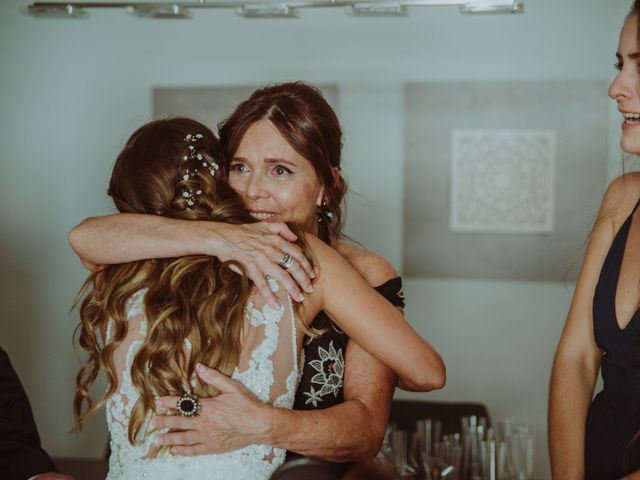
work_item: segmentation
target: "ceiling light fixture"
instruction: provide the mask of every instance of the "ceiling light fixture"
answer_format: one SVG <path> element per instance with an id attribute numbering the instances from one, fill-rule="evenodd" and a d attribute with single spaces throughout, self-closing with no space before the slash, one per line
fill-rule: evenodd
<path id="1" fill-rule="evenodd" d="M 240 6 L 236 8 L 236 14 L 248 18 L 296 18 L 298 17 L 296 9 L 286 4 L 268 4 L 248 4 Z"/>
<path id="2" fill-rule="evenodd" d="M 164 19 L 189 19 L 193 17 L 193 15 L 191 11 L 177 4 L 169 4 L 165 6 L 129 6 L 126 10 L 133 15 L 143 18 Z"/>
<path id="3" fill-rule="evenodd" d="M 195 1 L 175 1 L 170 3 L 157 1 L 107 2 L 92 1 L 86 2 L 35 2 L 21 9 L 23 13 L 37 17 L 76 18 L 88 18 L 88 9 L 125 9 L 130 13 L 139 17 L 159 19 L 168 18 L 192 18 L 192 11 L 196 9 L 233 9 L 237 14 L 246 18 L 297 18 L 299 9 L 308 8 L 321 8 L 340 7 L 345 9 L 348 14 L 355 16 L 407 16 L 409 7 L 442 6 L 458 6 L 463 14 L 475 14 L 524 13 L 523 2 L 515 0 L 347 0 L 286 0 L 282 3 L 272 3 L 262 0 L 257 0 L 264 3 L 251 3 L 251 0 L 219 0 L 213 1 L 197 0 Z"/>
<path id="4" fill-rule="evenodd" d="M 498 0 L 492 1 L 478 1 L 465 4 L 460 6 L 461 13 L 466 14 L 515 14 L 524 12 L 524 4 L 515 0 L 506 0 L 502 1 Z"/>
<path id="5" fill-rule="evenodd" d="M 393 2 L 391 3 L 357 3 L 346 7 L 346 11 L 349 15 L 370 17 L 387 16 L 407 16 L 408 12 L 407 7 L 399 2 Z"/>
<path id="6" fill-rule="evenodd" d="M 71 4 L 41 5 L 34 4 L 22 8 L 21 10 L 23 13 L 37 17 L 50 18 L 88 18 L 90 14 L 82 8 Z"/>

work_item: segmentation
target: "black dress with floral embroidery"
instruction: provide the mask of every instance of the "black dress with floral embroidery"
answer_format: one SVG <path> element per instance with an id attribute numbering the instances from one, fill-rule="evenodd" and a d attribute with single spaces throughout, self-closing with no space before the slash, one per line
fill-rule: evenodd
<path id="1" fill-rule="evenodd" d="M 326 313 L 322 312 L 313 320 L 312 327 L 324 333 L 314 338 L 307 338 L 303 350 L 302 376 L 297 390 L 293 408 L 297 410 L 303 410 L 324 409 L 342 403 L 344 399 L 343 391 L 344 363 L 345 352 L 349 337 L 332 322 Z M 396 277 L 374 288 L 393 305 L 404 308 L 405 304 L 401 277 Z M 326 462 L 328 468 L 338 474 L 342 473 L 348 469 L 351 464 Z M 302 456 L 294 452 L 287 451 L 286 461 L 290 461 Z"/>
<path id="2" fill-rule="evenodd" d="M 296 392 L 296 396 L 293 408 L 299 410 L 324 409 L 343 402 L 344 398 L 343 392 L 344 360 L 345 351 L 349 337 L 332 322 L 327 314 L 321 312 L 311 325 L 318 330 L 323 330 L 322 334 L 314 338 L 307 338 L 303 351 L 303 370 L 300 382 Z M 396 277 L 375 288 L 382 295 L 394 306 L 404 307 L 404 294 L 402 288 L 402 281 L 400 277 Z"/>

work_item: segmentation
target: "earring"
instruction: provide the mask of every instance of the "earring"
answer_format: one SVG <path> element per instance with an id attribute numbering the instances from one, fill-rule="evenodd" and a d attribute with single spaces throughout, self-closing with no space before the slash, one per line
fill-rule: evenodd
<path id="1" fill-rule="evenodd" d="M 329 224 L 332 223 L 334 216 L 333 212 L 330 211 L 326 199 L 323 199 L 321 206 L 317 208 L 318 231 L 318 235 L 321 240 L 328 244 L 330 243 L 330 229 Z"/>

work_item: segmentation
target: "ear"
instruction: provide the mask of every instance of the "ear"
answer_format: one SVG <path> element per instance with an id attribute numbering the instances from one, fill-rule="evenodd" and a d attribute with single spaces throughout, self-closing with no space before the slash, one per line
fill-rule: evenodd
<path id="1" fill-rule="evenodd" d="M 333 179 L 334 183 L 338 183 L 338 179 L 340 178 L 341 171 L 340 167 L 336 166 L 334 167 L 332 167 L 332 171 Z"/>
<path id="2" fill-rule="evenodd" d="M 334 184 L 338 183 L 338 179 L 340 178 L 340 172 L 341 172 L 339 167 L 332 167 L 331 171 L 332 171 L 333 182 Z M 320 191 L 316 200 L 316 206 L 319 207 L 321 206 L 323 202 L 325 189 L 324 185 L 322 185 Z"/>
<path id="3" fill-rule="evenodd" d="M 316 200 L 316 205 L 318 208 L 321 207 L 324 199 L 324 195 L 325 189 L 324 185 L 320 187 Z"/>

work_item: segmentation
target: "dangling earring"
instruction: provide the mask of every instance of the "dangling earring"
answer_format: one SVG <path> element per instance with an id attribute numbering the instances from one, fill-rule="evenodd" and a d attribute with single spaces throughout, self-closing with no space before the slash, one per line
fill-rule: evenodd
<path id="1" fill-rule="evenodd" d="M 334 214 L 329 210 L 327 201 L 324 198 L 321 205 L 317 210 L 318 230 L 318 237 L 323 241 L 328 244 L 330 244 L 330 231 L 329 224 L 333 222 Z"/>

